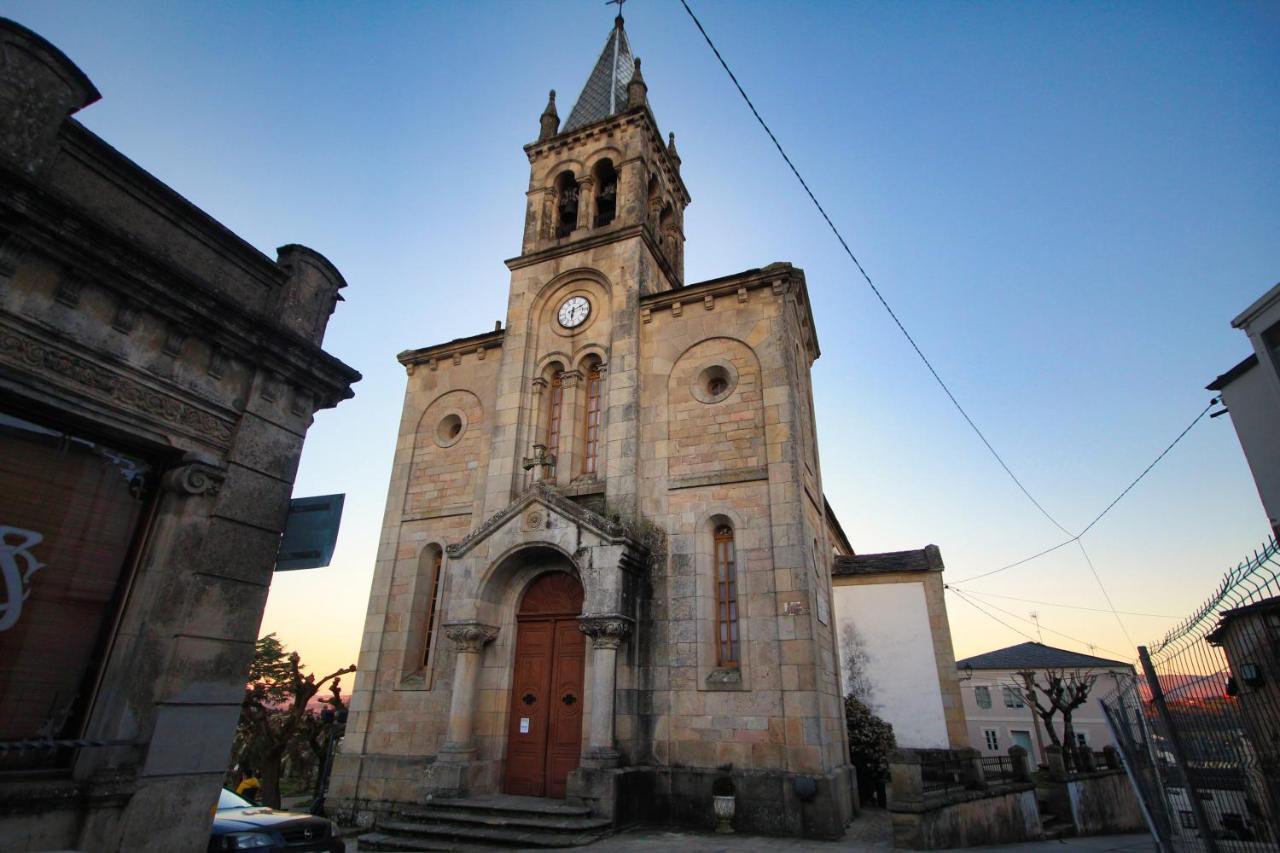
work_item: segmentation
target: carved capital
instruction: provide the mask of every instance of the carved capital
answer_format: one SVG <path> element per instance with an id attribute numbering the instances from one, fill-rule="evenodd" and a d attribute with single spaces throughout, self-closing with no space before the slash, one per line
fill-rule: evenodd
<path id="1" fill-rule="evenodd" d="M 446 636 L 457 644 L 459 652 L 479 653 L 485 645 L 495 639 L 499 631 L 497 627 L 491 626 L 476 622 L 459 622 L 457 623 L 446 623 L 445 628 Z"/>
<path id="2" fill-rule="evenodd" d="M 562 372 L 560 376 L 562 387 L 566 389 L 572 388 L 576 386 L 578 382 L 582 377 L 581 371 L 575 370 L 567 370 Z"/>
<path id="3" fill-rule="evenodd" d="M 214 460 L 201 454 L 189 453 L 183 457 L 183 464 L 166 472 L 161 480 L 163 488 L 180 496 L 213 496 L 217 495 L 227 475 L 225 470 Z"/>
<path id="4" fill-rule="evenodd" d="M 606 649 L 617 649 L 625 638 L 630 635 L 632 628 L 632 619 L 618 614 L 599 614 L 581 616 L 579 630 L 592 639 L 593 648 Z"/>

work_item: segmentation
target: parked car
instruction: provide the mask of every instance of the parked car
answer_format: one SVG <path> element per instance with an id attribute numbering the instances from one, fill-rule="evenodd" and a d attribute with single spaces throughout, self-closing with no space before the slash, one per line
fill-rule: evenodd
<path id="1" fill-rule="evenodd" d="M 209 853 L 223 853 L 223 851 L 253 850 L 262 853 L 345 853 L 345 844 L 338 834 L 338 828 L 333 822 L 325 818 L 302 813 L 281 811 L 262 806 L 256 806 L 224 787 L 215 810 L 212 832 L 208 849 Z"/>

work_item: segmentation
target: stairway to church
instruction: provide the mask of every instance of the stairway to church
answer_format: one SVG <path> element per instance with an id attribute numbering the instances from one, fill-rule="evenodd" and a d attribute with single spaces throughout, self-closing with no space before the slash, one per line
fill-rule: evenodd
<path id="1" fill-rule="evenodd" d="M 505 795 L 491 795 L 465 799 L 437 798 L 424 805 L 403 809 L 390 818 L 379 820 L 373 832 L 358 837 L 359 851 L 464 851 L 522 847 L 563 848 L 588 844 L 610 833 L 613 823 L 607 818 L 592 817 L 589 808 L 556 800 Z"/>

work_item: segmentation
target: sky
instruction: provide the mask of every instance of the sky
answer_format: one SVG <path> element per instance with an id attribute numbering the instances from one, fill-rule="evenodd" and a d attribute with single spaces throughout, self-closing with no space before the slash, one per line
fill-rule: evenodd
<path id="1" fill-rule="evenodd" d="M 1231 319 L 1280 279 L 1280 7 L 1273 3 L 774 2 L 689 0 L 708 32 L 906 327 L 994 446 L 1046 510 L 1074 533 L 1096 516 L 1211 400 L 1204 386 L 1250 352 Z M 364 374 L 352 400 L 318 414 L 306 442 L 294 495 L 347 493 L 346 516 L 331 567 L 276 575 L 263 623 L 316 670 L 331 671 L 357 658 L 406 378 L 395 353 L 489 330 L 505 315 L 509 258 L 519 253 L 529 164 L 520 147 L 534 139 L 550 87 L 566 117 L 611 29 L 615 7 L 598 2 L 418 3 L 126 3 L 8 0 L 0 12 L 50 39 L 84 70 L 104 96 L 76 118 L 272 258 L 277 246 L 300 242 L 326 255 L 349 281 L 324 347 Z M 690 283 L 784 260 L 805 269 L 822 351 L 813 375 L 825 491 L 858 552 L 940 546 L 951 583 L 1024 558 L 1066 538 L 1018 490 L 947 400 L 852 266 L 742 102 L 677 0 L 633 0 L 625 5 L 626 27 L 662 131 L 674 130 L 693 202 L 686 213 L 686 278 Z M 994 576 L 961 584 L 989 613 L 948 595 L 955 652 L 959 658 L 1035 637 L 1034 610 L 1044 643 L 1128 660 L 1206 598 L 1223 573 L 1267 539 L 1268 526 L 1229 418 L 1205 419 L 1082 541 L 1117 609 L 1114 616 L 1080 551 L 1073 546 Z"/>

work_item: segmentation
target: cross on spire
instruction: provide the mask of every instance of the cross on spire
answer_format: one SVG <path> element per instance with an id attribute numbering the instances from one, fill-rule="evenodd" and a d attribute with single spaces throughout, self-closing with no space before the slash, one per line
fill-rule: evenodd
<path id="1" fill-rule="evenodd" d="M 627 0 L 607 0 L 606 5 L 615 5 L 618 7 L 615 22 L 615 26 L 621 26 L 623 21 L 622 13 L 623 5 Z"/>

